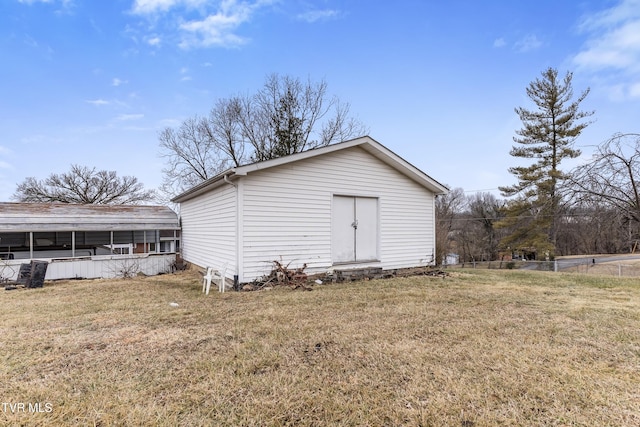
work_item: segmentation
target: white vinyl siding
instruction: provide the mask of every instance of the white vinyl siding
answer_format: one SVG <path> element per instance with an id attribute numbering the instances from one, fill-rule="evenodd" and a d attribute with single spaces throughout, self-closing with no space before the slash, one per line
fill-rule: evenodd
<path id="1" fill-rule="evenodd" d="M 220 269 L 226 267 L 226 276 L 230 278 L 239 273 L 235 271 L 236 263 L 236 188 L 229 184 L 225 184 L 200 196 L 181 203 L 182 234 L 181 238 L 182 252 L 184 259 L 201 267 L 214 267 Z"/>
<path id="2" fill-rule="evenodd" d="M 328 191 L 303 181 L 298 183 L 291 181 L 301 178 L 289 166 L 250 174 L 244 181 L 243 218 L 243 276 L 245 281 L 268 274 L 272 268 L 274 260 L 281 260 L 291 268 L 300 267 L 305 263 L 312 270 L 322 269 L 326 264 L 325 256 L 330 250 L 330 242 L 326 240 L 330 234 L 329 209 L 330 199 L 326 200 Z"/>
<path id="3" fill-rule="evenodd" d="M 434 229 L 433 193 L 359 147 L 353 147 L 264 170 L 252 172 L 243 178 L 243 233 L 242 237 L 243 273 L 241 280 L 249 281 L 268 273 L 274 260 L 281 260 L 292 268 L 307 264 L 307 273 L 324 272 L 333 265 L 331 252 L 332 200 L 334 195 L 375 198 L 378 202 L 379 239 L 377 243 L 379 262 L 371 264 L 388 269 L 424 265 L 431 261 L 434 250 Z"/>

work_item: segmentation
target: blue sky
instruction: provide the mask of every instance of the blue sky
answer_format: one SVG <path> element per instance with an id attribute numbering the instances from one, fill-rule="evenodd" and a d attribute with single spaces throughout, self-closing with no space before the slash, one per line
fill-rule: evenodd
<path id="1" fill-rule="evenodd" d="M 73 163 L 135 176 L 150 189 L 160 185 L 163 160 L 159 157 L 158 132 L 167 126 L 174 127 L 190 116 L 207 114 L 217 99 L 258 91 L 269 73 L 280 73 L 315 81 L 326 79 L 330 93 L 351 104 L 351 113 L 369 127 L 371 136 L 442 183 L 468 191 L 489 190 L 516 182 L 506 169 L 517 162 L 508 154 L 516 131 L 521 124 L 513 108 L 520 106 L 531 107 L 524 89 L 548 67 L 574 72 L 573 85 L 576 95 L 588 87 L 592 90 L 582 108 L 595 111 L 594 122 L 576 142 L 584 156 L 566 168 L 588 159 L 595 146 L 617 132 L 640 132 L 640 0 L 593 1 L 409 0 L 399 2 L 343 0 L 224 0 L 0 0 L 0 201 L 9 201 L 18 183 L 29 177 L 44 178 L 53 173 L 67 172 Z"/>

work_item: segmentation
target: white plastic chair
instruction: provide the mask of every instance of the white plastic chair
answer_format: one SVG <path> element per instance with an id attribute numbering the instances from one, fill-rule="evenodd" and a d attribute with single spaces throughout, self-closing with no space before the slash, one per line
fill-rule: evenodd
<path id="1" fill-rule="evenodd" d="M 212 278 L 213 280 L 215 269 L 212 267 L 208 267 L 205 276 L 203 276 L 203 287 L 202 291 L 204 294 L 205 290 L 207 295 L 208 295 L 211 283 Z"/>
<path id="2" fill-rule="evenodd" d="M 225 265 L 219 273 L 219 292 L 220 292 L 224 293 L 226 288 L 226 263 Z"/>
<path id="3" fill-rule="evenodd" d="M 226 265 L 221 272 L 212 267 L 208 267 L 206 275 L 203 278 L 203 291 L 207 296 L 209 293 L 212 280 L 218 280 L 218 288 L 219 292 L 224 292 L 226 287 L 226 276 L 225 278 L 226 270 Z"/>

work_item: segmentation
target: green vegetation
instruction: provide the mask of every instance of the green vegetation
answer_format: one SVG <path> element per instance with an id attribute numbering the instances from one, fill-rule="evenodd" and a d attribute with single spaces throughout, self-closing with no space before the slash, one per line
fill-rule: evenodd
<path id="1" fill-rule="evenodd" d="M 577 158 L 580 154 L 580 150 L 573 148 L 574 142 L 590 122 L 580 121 L 591 116 L 595 112 L 580 110 L 580 105 L 589 93 L 589 88 L 573 99 L 572 78 L 573 74 L 568 72 L 563 79 L 559 78 L 557 69 L 549 68 L 543 72 L 541 77 L 531 82 L 526 91 L 528 96 L 536 107 L 533 111 L 522 107 L 515 108 L 523 126 L 514 139 L 515 145 L 509 153 L 516 158 L 533 159 L 533 164 L 526 166 L 515 166 L 508 169 L 518 180 L 516 185 L 499 187 L 504 196 L 520 196 L 508 203 L 505 210 L 506 216 L 498 227 L 507 228 L 511 231 L 502 241 L 503 246 L 535 247 L 539 254 L 556 251 L 559 217 L 561 213 L 561 202 L 562 198 L 559 188 L 567 177 L 559 168 L 563 160 Z"/>

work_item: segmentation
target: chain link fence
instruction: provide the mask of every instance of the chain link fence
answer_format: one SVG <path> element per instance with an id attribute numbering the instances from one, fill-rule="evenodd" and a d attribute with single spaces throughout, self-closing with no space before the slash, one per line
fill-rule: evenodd
<path id="1" fill-rule="evenodd" d="M 504 261 L 482 261 L 443 265 L 442 268 L 483 269 L 509 269 L 518 270 L 541 271 L 570 272 L 575 273 L 627 277 L 640 277 L 640 262 L 616 261 L 599 262 L 597 258 L 591 258 L 587 259 L 581 258 L 579 259 L 564 259 L 553 261 L 524 261 L 520 260 Z"/>
<path id="2" fill-rule="evenodd" d="M 617 261 L 598 263 L 596 259 L 594 263 L 593 259 L 591 262 L 574 263 L 567 265 L 559 262 L 559 267 L 557 271 L 599 275 L 626 277 L 640 277 L 640 263 L 631 263 L 622 261 L 616 262 Z"/>

